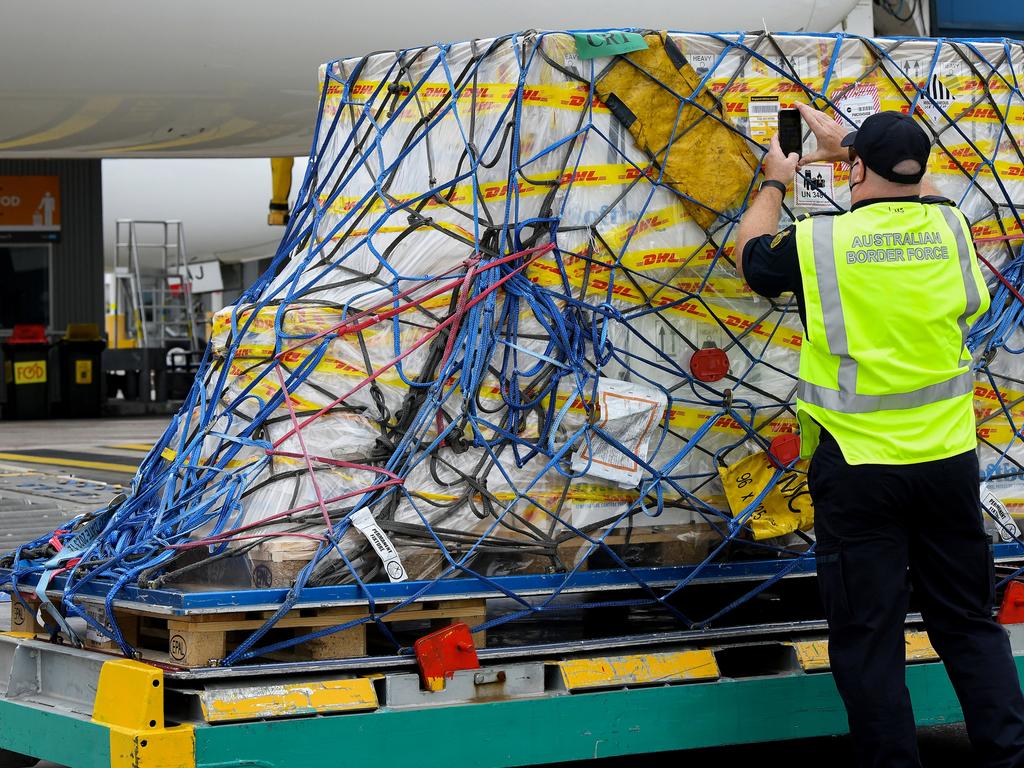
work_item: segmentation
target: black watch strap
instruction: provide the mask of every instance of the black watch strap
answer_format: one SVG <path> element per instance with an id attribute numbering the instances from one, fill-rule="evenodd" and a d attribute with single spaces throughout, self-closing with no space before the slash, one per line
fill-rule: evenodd
<path id="1" fill-rule="evenodd" d="M 759 189 L 762 190 L 767 187 L 777 189 L 785 197 L 787 189 L 785 184 L 779 181 L 770 179 L 762 182 Z"/>

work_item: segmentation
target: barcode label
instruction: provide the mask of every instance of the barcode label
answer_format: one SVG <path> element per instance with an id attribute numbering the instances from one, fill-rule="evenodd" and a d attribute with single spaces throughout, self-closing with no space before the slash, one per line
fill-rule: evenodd
<path id="1" fill-rule="evenodd" d="M 748 104 L 748 130 L 751 138 L 762 144 L 767 144 L 778 129 L 778 117 L 780 106 L 778 97 L 772 96 L 752 96 Z"/>
<path id="2" fill-rule="evenodd" d="M 779 111 L 779 101 L 773 97 L 752 97 L 749 104 L 749 114 L 761 116 L 766 115 L 776 115 Z"/>

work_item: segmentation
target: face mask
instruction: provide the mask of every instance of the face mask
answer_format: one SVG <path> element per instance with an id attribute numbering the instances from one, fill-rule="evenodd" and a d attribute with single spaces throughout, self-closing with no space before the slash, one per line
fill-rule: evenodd
<path id="1" fill-rule="evenodd" d="M 849 182 L 849 188 L 852 196 L 852 194 L 856 186 L 863 183 L 863 179 L 854 183 L 854 179 L 853 181 L 854 169 L 858 162 L 862 162 L 858 158 L 851 164 Z"/>

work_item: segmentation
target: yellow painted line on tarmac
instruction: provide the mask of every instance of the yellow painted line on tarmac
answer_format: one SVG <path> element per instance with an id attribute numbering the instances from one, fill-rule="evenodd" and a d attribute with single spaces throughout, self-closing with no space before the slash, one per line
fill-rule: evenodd
<path id="1" fill-rule="evenodd" d="M 0 453 L 0 460 L 12 461 L 22 463 L 28 463 L 88 469 L 94 469 L 133 474 L 138 470 L 137 465 L 119 464 L 105 462 L 80 460 L 57 457 L 24 455 L 15 453 Z"/>
<path id="2" fill-rule="evenodd" d="M 114 444 L 102 447 L 117 450 L 124 450 L 149 452 L 152 447 L 152 444 L 146 443 L 122 443 L 120 444 Z"/>

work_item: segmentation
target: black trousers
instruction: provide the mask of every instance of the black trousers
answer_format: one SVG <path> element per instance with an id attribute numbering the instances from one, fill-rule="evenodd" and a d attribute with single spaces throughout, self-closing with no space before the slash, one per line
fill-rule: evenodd
<path id="1" fill-rule="evenodd" d="M 833 438 L 826 433 L 812 459 L 808 479 L 814 505 L 818 578 L 829 627 L 829 651 L 834 678 L 847 710 L 850 729 L 863 766 L 894 768 L 920 765 L 911 702 L 905 682 L 904 626 L 911 584 L 933 647 L 942 659 L 962 707 L 972 747 L 983 766 L 1024 766 L 1024 702 L 1006 631 L 991 618 L 994 598 L 990 540 L 984 529 L 979 500 L 978 460 L 974 451 L 943 460 L 906 466 L 848 465 Z"/>

